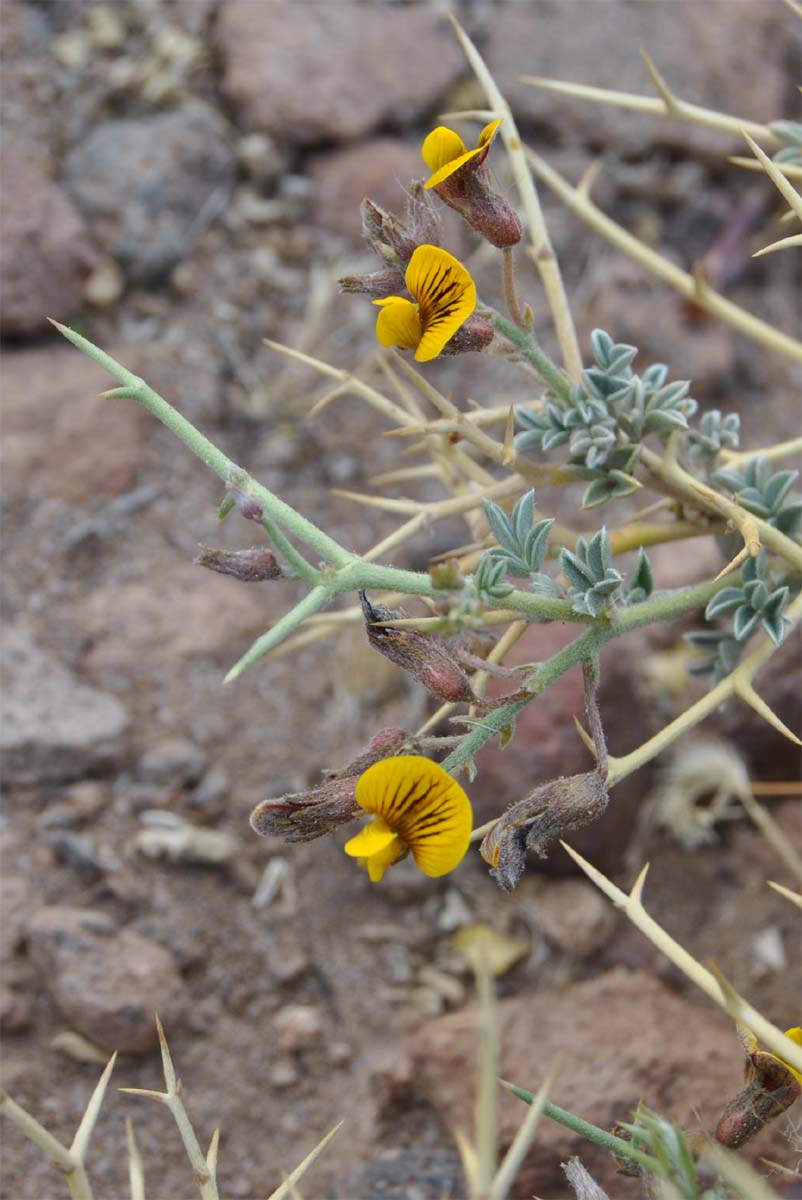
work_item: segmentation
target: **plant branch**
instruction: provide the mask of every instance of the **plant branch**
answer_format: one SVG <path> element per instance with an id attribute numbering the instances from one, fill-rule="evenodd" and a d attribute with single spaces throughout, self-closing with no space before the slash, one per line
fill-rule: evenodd
<path id="1" fill-rule="evenodd" d="M 521 81 L 527 85 L 594 102 L 631 110 L 670 117 L 684 122 L 706 126 L 724 132 L 736 134 L 745 129 L 772 145 L 779 145 L 779 140 L 768 126 L 711 110 L 682 100 L 672 93 L 672 104 L 667 103 L 664 97 L 647 96 L 537 76 L 525 75 Z"/>
<path id="2" fill-rule="evenodd" d="M 300 539 L 335 566 L 342 566 L 353 560 L 351 554 L 288 504 L 255 480 L 224 454 L 185 418 L 142 380 L 78 333 L 54 321 L 54 326 L 74 345 L 111 374 L 122 386 L 103 394 L 110 398 L 132 399 L 140 404 L 160 420 L 187 445 L 189 449 L 210 467 L 227 486 L 235 486 L 258 502 L 266 514 L 283 524 Z"/>
<path id="3" fill-rule="evenodd" d="M 470 65 L 485 93 L 489 104 L 502 121 L 500 132 L 506 148 L 531 237 L 530 251 L 542 281 L 554 322 L 564 364 L 569 377 L 577 382 L 581 376 L 582 364 L 573 318 L 567 299 L 558 260 L 549 237 L 536 187 L 526 164 L 521 139 L 510 108 L 478 50 L 454 16 L 450 14 L 450 19 Z"/>
<path id="4" fill-rule="evenodd" d="M 802 362 L 802 344 L 723 297 L 708 285 L 700 269 L 691 275 L 657 253 L 602 212 L 582 189 L 575 187 L 533 151 L 526 149 L 526 156 L 535 174 L 559 196 L 570 210 L 609 242 L 617 246 L 653 274 L 696 303 L 700 308 L 720 318 L 753 340 L 797 362 Z"/>
<path id="5" fill-rule="evenodd" d="M 543 1108 L 544 1113 L 553 1120 L 590 1141 L 603 1147 L 616 1156 L 625 1158 L 658 1175 L 662 1174 L 660 1163 L 653 1157 L 639 1150 L 629 1142 L 614 1135 L 594 1125 L 553 1103 L 547 1101 Z M 532 1104 L 535 1098 L 531 1092 L 501 1079 L 502 1085 L 514 1095 L 528 1104 Z"/>

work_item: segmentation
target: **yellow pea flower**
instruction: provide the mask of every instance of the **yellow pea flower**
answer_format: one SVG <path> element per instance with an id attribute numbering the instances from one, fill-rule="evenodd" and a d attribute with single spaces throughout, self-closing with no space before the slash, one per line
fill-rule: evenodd
<path id="1" fill-rule="evenodd" d="M 432 174 L 423 186 L 427 189 L 436 187 L 467 163 L 475 159 L 479 160 L 478 165 L 483 161 L 489 151 L 490 146 L 501 123 L 501 118 L 491 122 L 482 129 L 475 148 L 470 151 L 456 132 L 444 126 L 439 126 L 430 133 L 424 141 L 421 153 Z"/>
<path id="2" fill-rule="evenodd" d="M 415 359 L 420 362 L 430 361 L 440 354 L 447 343 L 473 312 L 476 306 L 476 285 L 466 268 L 448 252 L 436 246 L 426 244 L 417 247 L 411 257 L 405 273 L 405 283 L 415 302 L 397 295 L 372 301 L 382 309 L 377 319 L 376 331 L 379 342 L 383 345 L 415 350 Z"/>
<path id="3" fill-rule="evenodd" d="M 345 853 L 358 859 L 359 865 L 367 869 L 371 881 L 378 882 L 382 879 L 388 867 L 410 852 L 420 870 L 431 878 L 441 876 L 455 869 L 467 852 L 473 821 L 470 801 L 460 785 L 436 763 L 424 757 L 410 755 L 385 759 L 373 765 L 361 775 L 356 788 L 356 801 L 365 811 L 376 814 L 370 824 L 345 844 Z"/>

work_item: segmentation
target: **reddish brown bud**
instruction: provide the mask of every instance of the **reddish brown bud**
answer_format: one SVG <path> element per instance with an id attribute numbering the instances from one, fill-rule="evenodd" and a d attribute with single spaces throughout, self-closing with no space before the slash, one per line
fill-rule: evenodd
<path id="1" fill-rule="evenodd" d="M 260 502 L 246 490 L 245 483 L 246 477 L 238 476 L 229 480 L 228 487 L 229 493 L 241 514 L 246 519 L 262 522 L 264 518 L 264 509 Z"/>
<path id="2" fill-rule="evenodd" d="M 316 839 L 363 814 L 354 798 L 358 778 L 366 769 L 382 759 L 405 753 L 405 743 L 410 743 L 410 754 L 415 749 L 404 730 L 389 728 L 378 731 L 371 740 L 366 750 L 343 768 L 327 772 L 323 783 L 307 791 L 265 800 L 255 807 L 250 816 L 250 823 L 255 832 L 263 836 L 277 836 L 288 842 L 301 842 Z"/>
<path id="3" fill-rule="evenodd" d="M 541 785 L 506 810 L 485 837 L 480 846 L 480 854 L 492 868 L 490 874 L 504 891 L 512 891 L 525 871 L 526 851 L 531 850 L 544 859 L 552 842 L 567 832 L 596 820 L 605 810 L 609 799 L 605 781 L 597 770 L 588 773 L 557 779 Z"/>
<path id="4" fill-rule="evenodd" d="M 414 182 L 409 188 L 404 219 L 386 211 L 367 198 L 362 201 L 361 208 L 363 236 L 379 255 L 395 265 L 406 265 L 417 247 L 424 244 L 439 246 L 441 232 L 439 216 L 428 193 L 421 182 Z"/>
<path id="5" fill-rule="evenodd" d="M 389 265 L 386 269 L 361 275 L 355 275 L 343 277 L 338 280 L 338 285 L 342 293 L 365 294 L 378 299 L 382 299 L 404 290 L 405 284 L 403 272 L 398 268 Z"/>
<path id="6" fill-rule="evenodd" d="M 489 174 L 479 157 L 470 160 L 433 188 L 440 198 L 462 216 L 473 229 L 499 249 L 517 244 L 523 236 L 522 227 L 518 216 L 503 196 L 492 187 Z"/>
<path id="7" fill-rule="evenodd" d="M 227 550 L 208 547 L 201 545 L 199 555 L 192 561 L 196 564 L 247 583 L 264 581 L 283 577 L 283 572 L 274 554 L 266 548 L 256 547 L 240 550 Z"/>
<path id="8" fill-rule="evenodd" d="M 371 645 L 391 661 L 408 672 L 429 691 L 440 699 L 451 702 L 474 702 L 476 698 L 465 675 L 451 654 L 441 642 L 415 629 L 387 626 L 383 623 L 400 615 L 385 607 L 371 604 L 363 590 L 360 595 L 368 639 Z"/>
<path id="9" fill-rule="evenodd" d="M 724 1108 L 715 1131 L 716 1140 L 733 1149 L 737 1149 L 762 1129 L 767 1122 L 781 1115 L 791 1106 L 802 1093 L 802 1086 L 793 1071 L 776 1055 L 756 1049 L 747 1054 L 746 1078 L 743 1089 Z"/>
<path id="10" fill-rule="evenodd" d="M 495 331 L 491 320 L 483 314 L 474 314 L 470 316 L 447 343 L 441 352 L 443 356 L 454 355 L 469 352 L 481 352 L 489 346 L 493 339 Z"/>

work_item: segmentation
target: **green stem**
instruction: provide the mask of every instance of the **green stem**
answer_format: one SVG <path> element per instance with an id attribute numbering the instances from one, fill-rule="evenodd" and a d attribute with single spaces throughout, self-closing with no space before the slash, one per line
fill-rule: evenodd
<path id="1" fill-rule="evenodd" d="M 256 640 L 242 658 L 233 666 L 224 679 L 224 683 L 230 683 L 246 669 L 280 643 L 308 617 L 328 603 L 333 596 L 330 590 L 325 584 L 320 584 L 308 592 L 306 596 L 264 634 Z"/>
<path id="2" fill-rule="evenodd" d="M 235 484 L 248 495 L 253 497 L 270 516 L 280 521 L 302 541 L 335 566 L 345 566 L 355 557 L 289 505 L 251 477 L 224 454 L 166 401 L 143 381 L 85 338 L 67 327 L 53 322 L 65 338 L 111 374 L 122 386 L 104 394 L 110 398 L 133 399 L 153 414 L 175 434 L 228 485 Z"/>
<path id="3" fill-rule="evenodd" d="M 644 1168 L 661 1178 L 664 1171 L 657 1159 L 639 1150 L 630 1143 L 590 1123 L 555 1104 L 547 1101 L 543 1110 L 547 1116 L 581 1136 L 603 1147 L 615 1155 L 629 1160 Z M 504 1084 L 514 1095 L 528 1104 L 533 1104 L 534 1094 L 515 1085 Z"/>
<path id="4" fill-rule="evenodd" d="M 533 696 L 540 694 L 566 671 L 593 656 L 608 641 L 622 634 L 655 622 L 672 620 L 693 609 L 705 606 L 720 589 L 731 584 L 732 579 L 721 579 L 661 594 L 643 602 L 595 619 L 589 629 L 541 664 L 524 683 Z M 524 699 L 503 707 L 483 717 L 481 724 L 474 726 L 460 745 L 441 764 L 445 770 L 452 773 L 469 760 L 492 737 L 512 722 L 529 701 Z"/>
<path id="5" fill-rule="evenodd" d="M 321 581 L 321 573 L 310 564 L 291 543 L 275 523 L 266 518 L 261 522 L 266 532 L 280 553 L 294 570 L 297 576 L 311 587 L 318 585 Z"/>
<path id="6" fill-rule="evenodd" d="M 564 400 L 570 400 L 571 384 L 567 376 L 552 361 L 541 348 L 531 332 L 518 326 L 512 321 L 507 319 L 495 310 L 489 309 L 496 330 L 512 343 L 526 361 L 536 369 L 546 383 Z"/>

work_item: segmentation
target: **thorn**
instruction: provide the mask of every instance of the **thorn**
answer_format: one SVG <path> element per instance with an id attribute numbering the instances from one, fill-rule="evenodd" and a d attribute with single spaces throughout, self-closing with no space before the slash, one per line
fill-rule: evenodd
<path id="1" fill-rule="evenodd" d="M 641 49 L 640 54 L 655 88 L 663 100 L 669 115 L 675 115 L 680 111 L 681 103 L 671 90 L 651 57 L 645 49 Z"/>
<path id="2" fill-rule="evenodd" d="M 122 1093 L 149 1098 L 163 1104 L 169 1105 L 169 1096 L 165 1093 L 155 1091 L 148 1089 L 144 1089 L 120 1087 L 117 1090 Z"/>
<path id="3" fill-rule="evenodd" d="M 646 863 L 639 874 L 630 892 L 630 899 L 642 907 L 642 893 L 648 871 L 650 864 Z"/>
<path id="4" fill-rule="evenodd" d="M 769 887 L 793 903 L 802 910 L 802 894 L 797 893 L 773 881 L 767 881 Z"/>
<path id="5" fill-rule="evenodd" d="M 589 200 L 593 186 L 601 173 L 604 165 L 603 158 L 600 156 L 590 164 L 583 174 L 576 187 L 576 191 L 582 196 Z"/>
<path id="6" fill-rule="evenodd" d="M 750 683 L 740 680 L 736 677 L 734 683 L 734 692 L 749 705 L 769 724 L 786 738 L 798 746 L 802 746 L 802 740 L 788 728 L 754 689 Z"/>
<path id="7" fill-rule="evenodd" d="M 749 548 L 745 545 L 736 555 L 719 573 L 714 580 L 716 582 L 738 568 L 749 556 Z"/>
<path id="8" fill-rule="evenodd" d="M 596 750 L 592 740 L 575 714 L 573 717 L 574 724 L 578 734 L 586 747 L 596 759 Z"/>
<path id="9" fill-rule="evenodd" d="M 503 442 L 503 447 L 501 463 L 505 466 L 509 466 L 514 463 L 516 456 L 514 445 L 514 423 L 515 419 L 514 406 L 511 405 L 509 411 L 505 427 L 505 432 Z"/>

